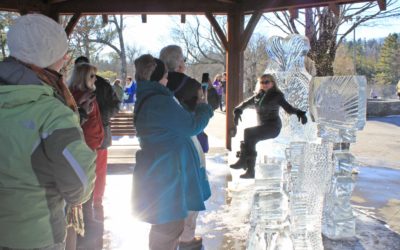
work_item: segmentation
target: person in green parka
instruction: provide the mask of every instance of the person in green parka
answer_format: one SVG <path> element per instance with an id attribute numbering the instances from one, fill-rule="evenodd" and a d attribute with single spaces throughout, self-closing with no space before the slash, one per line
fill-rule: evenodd
<path id="1" fill-rule="evenodd" d="M 95 174 L 95 153 L 86 146 L 79 123 L 78 109 L 59 72 L 67 58 L 68 41 L 63 27 L 48 17 L 37 14 L 30 14 L 18 17 L 7 33 L 7 43 L 11 56 L 0 63 L 0 214 L 0 249 L 64 250 L 65 246 L 66 228 L 67 223 L 65 205 L 72 207 L 87 201 L 93 189 Z"/>
<path id="2" fill-rule="evenodd" d="M 137 102 L 135 106 L 135 124 L 141 148 L 136 154 L 136 164 L 133 175 L 133 184 L 132 201 L 134 214 L 141 220 L 152 224 L 149 237 L 149 246 L 151 250 L 175 250 L 178 245 L 180 236 L 184 227 L 184 220 L 187 216 L 189 211 L 201 211 L 205 209 L 204 201 L 205 199 L 200 180 L 200 159 L 191 137 L 200 133 L 207 125 L 209 120 L 213 115 L 212 107 L 206 103 L 206 99 L 203 95 L 201 88 L 199 92 L 200 100 L 194 111 L 190 112 L 183 108 L 175 98 L 173 93 L 166 87 L 168 74 L 164 63 L 150 55 L 144 55 L 135 60 L 137 87 Z"/>

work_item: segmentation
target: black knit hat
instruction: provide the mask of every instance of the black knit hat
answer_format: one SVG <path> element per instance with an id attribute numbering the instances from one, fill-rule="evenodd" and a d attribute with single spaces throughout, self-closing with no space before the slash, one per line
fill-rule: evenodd
<path id="1" fill-rule="evenodd" d="M 163 77 L 165 73 L 167 73 L 165 65 L 165 63 L 159 59 L 155 58 L 154 57 L 154 61 L 155 61 L 157 65 L 150 78 L 151 81 L 156 81 L 156 82 L 160 81 Z"/>

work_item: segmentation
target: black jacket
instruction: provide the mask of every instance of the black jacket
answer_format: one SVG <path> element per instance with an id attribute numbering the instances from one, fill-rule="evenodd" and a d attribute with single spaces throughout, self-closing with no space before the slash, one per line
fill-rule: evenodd
<path id="1" fill-rule="evenodd" d="M 118 113 L 120 101 L 117 96 L 108 80 L 96 75 L 97 80 L 95 81 L 96 89 L 96 99 L 98 103 L 102 120 L 105 136 L 102 144 L 100 148 L 105 149 L 110 146 L 112 142 L 111 133 L 110 123 L 110 119 Z"/>
<path id="2" fill-rule="evenodd" d="M 258 124 L 261 125 L 276 123 L 276 125 L 281 126 L 281 121 L 279 115 L 279 107 L 282 107 L 287 113 L 292 114 L 298 114 L 298 112 L 302 112 L 300 110 L 295 108 L 288 103 L 285 99 L 283 93 L 279 91 L 271 90 L 264 92 L 262 89 L 260 92 L 246 100 L 240 104 L 235 108 L 235 113 L 241 114 L 245 108 L 254 106 L 257 112 Z"/>

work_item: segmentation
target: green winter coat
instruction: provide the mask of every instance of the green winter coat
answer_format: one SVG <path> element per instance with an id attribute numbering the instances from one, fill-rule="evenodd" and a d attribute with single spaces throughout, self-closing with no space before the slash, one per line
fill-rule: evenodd
<path id="1" fill-rule="evenodd" d="M 65 241 L 66 232 L 65 204 L 80 204 L 88 199 L 93 189 L 95 174 L 95 153 L 88 148 L 84 141 L 77 115 L 69 108 L 56 98 L 52 88 L 41 83 L 33 72 L 15 62 L 1 62 L 0 67 L 0 233 L 0 247 L 19 248 L 40 248 Z M 26 81 L 33 81 L 27 85 Z"/>

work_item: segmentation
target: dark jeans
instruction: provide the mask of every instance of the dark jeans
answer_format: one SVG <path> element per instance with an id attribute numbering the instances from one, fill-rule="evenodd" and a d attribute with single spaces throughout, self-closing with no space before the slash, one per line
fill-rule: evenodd
<path id="1" fill-rule="evenodd" d="M 0 247 L 0 250 L 64 250 L 65 248 L 65 242 L 61 242 L 63 243 L 59 243 L 51 245 L 46 247 L 40 248 L 33 248 L 25 249 L 14 248 Z"/>
<path id="2" fill-rule="evenodd" d="M 244 131 L 244 142 L 249 153 L 255 154 L 256 152 L 256 144 L 260 141 L 262 141 L 268 139 L 275 138 L 279 135 L 281 128 L 282 127 L 278 124 L 265 124 L 263 125 L 247 128 Z"/>
<path id="3" fill-rule="evenodd" d="M 222 95 L 218 95 L 218 103 L 221 111 L 225 111 L 223 110 L 222 99 Z"/>

